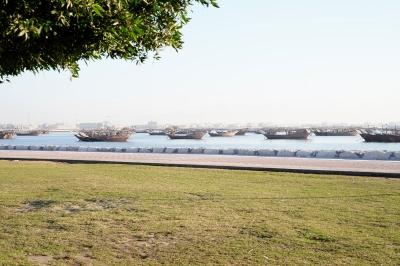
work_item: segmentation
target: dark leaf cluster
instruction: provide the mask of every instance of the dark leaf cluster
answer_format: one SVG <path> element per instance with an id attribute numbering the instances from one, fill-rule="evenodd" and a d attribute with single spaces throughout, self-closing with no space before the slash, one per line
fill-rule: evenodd
<path id="1" fill-rule="evenodd" d="M 183 25 L 189 21 L 187 15 L 191 7 L 196 2 L 206 6 L 210 5 L 218 7 L 216 2 L 212 0 L 0 0 L 0 82 L 11 76 L 16 76 L 25 71 L 32 71 L 36 73 L 43 70 L 70 70 L 72 77 L 78 77 L 79 69 L 78 60 L 86 61 L 100 59 L 106 57 L 114 59 L 120 59 L 131 60 L 141 64 L 147 59 L 150 53 L 154 53 L 154 58 L 159 59 L 159 51 L 166 47 L 172 47 L 177 50 L 181 48 L 183 43 L 181 30 Z"/>

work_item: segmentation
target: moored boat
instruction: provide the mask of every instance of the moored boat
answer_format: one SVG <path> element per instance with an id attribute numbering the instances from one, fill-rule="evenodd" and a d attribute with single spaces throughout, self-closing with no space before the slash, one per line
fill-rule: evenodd
<path id="1" fill-rule="evenodd" d="M 168 134 L 164 131 L 149 131 L 149 133 L 148 131 L 149 135 L 166 135 Z"/>
<path id="2" fill-rule="evenodd" d="M 224 130 L 217 130 L 213 131 L 207 133 L 212 137 L 231 137 L 235 135 L 238 131 L 236 130 L 222 131 Z"/>
<path id="3" fill-rule="evenodd" d="M 14 131 L 10 130 L 6 130 L 4 131 L 0 131 L 0 139 L 10 139 L 17 133 Z"/>
<path id="4" fill-rule="evenodd" d="M 97 130 L 82 130 L 75 133 L 74 132 L 74 136 L 78 138 L 80 141 L 91 142 L 96 142 L 100 141 L 109 142 L 122 142 L 127 141 L 128 138 L 134 133 L 133 131 L 125 130 L 106 130 L 101 129 Z"/>
<path id="5" fill-rule="evenodd" d="M 41 134 L 41 132 L 36 130 L 34 131 L 21 131 L 16 133 L 17 136 L 39 136 L 37 135 Z"/>
<path id="6" fill-rule="evenodd" d="M 198 140 L 203 138 L 202 137 L 206 134 L 206 132 L 198 131 L 192 131 L 194 132 L 189 132 L 185 133 L 181 132 L 173 133 L 175 132 L 168 133 L 167 136 L 171 139 L 194 139 Z"/>
<path id="7" fill-rule="evenodd" d="M 279 134 L 283 132 L 271 131 L 267 131 L 267 132 L 263 134 L 267 139 L 291 139 L 302 140 L 307 139 L 311 132 L 309 129 L 289 129 L 291 130 L 287 130 L 281 134 Z"/>
<path id="8" fill-rule="evenodd" d="M 400 134 L 394 133 L 371 133 L 363 132 L 359 134 L 364 140 L 366 142 L 400 142 Z"/>
<path id="9" fill-rule="evenodd" d="M 358 134 L 357 130 L 353 129 L 343 130 L 336 129 L 332 129 L 330 130 L 314 130 L 313 133 L 317 136 L 354 136 L 358 135 Z"/>
<path id="10" fill-rule="evenodd" d="M 236 133 L 235 135 L 237 136 L 241 136 L 245 135 L 248 131 L 248 129 L 241 129 L 237 132 Z"/>

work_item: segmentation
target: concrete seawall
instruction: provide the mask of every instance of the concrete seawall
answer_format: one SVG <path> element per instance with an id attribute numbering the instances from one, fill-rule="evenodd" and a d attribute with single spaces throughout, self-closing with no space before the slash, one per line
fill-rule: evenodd
<path id="1" fill-rule="evenodd" d="M 199 154 L 222 155 L 239 155 L 267 157 L 287 157 L 310 158 L 337 159 L 345 159 L 380 160 L 400 160 L 400 151 L 375 150 L 371 151 L 358 151 L 336 150 L 293 150 L 257 149 L 224 149 L 202 148 L 184 148 L 162 147 L 133 147 L 121 148 L 117 147 L 113 148 L 97 147 L 71 146 L 61 146 L 47 145 L 43 146 L 33 145 L 0 145 L 0 150 L 13 150 L 54 151 L 67 151 L 90 152 L 105 152 L 128 153 L 153 153 L 176 154 Z"/>

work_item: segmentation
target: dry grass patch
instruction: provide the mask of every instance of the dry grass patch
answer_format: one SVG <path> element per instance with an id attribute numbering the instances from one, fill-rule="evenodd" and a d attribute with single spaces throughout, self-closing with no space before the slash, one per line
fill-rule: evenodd
<path id="1" fill-rule="evenodd" d="M 141 166 L 128 165 L 72 164 L 14 161 L 0 161 L 0 220 L 0 260 L 7 265 L 206 265 L 214 264 L 253 265 L 267 264 L 276 265 L 317 264 L 344 265 L 400 265 L 400 180 L 393 179 L 240 171 Z"/>

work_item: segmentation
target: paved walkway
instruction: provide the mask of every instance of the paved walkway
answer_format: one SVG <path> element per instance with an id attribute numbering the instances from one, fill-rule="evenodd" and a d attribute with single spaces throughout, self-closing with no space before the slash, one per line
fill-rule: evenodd
<path id="1" fill-rule="evenodd" d="M 109 163 L 122 163 L 190 167 L 215 168 L 238 169 L 272 171 L 310 173 L 320 173 L 349 175 L 368 176 L 391 177 L 400 177 L 400 161 L 357 160 L 331 159 L 303 158 L 265 157 L 258 156 L 218 155 L 176 154 L 146 153 L 127 153 L 105 152 L 80 152 L 58 151 L 38 151 L 0 150 L 0 159 L 48 160 L 55 161 L 96 163 L 98 162 Z"/>

